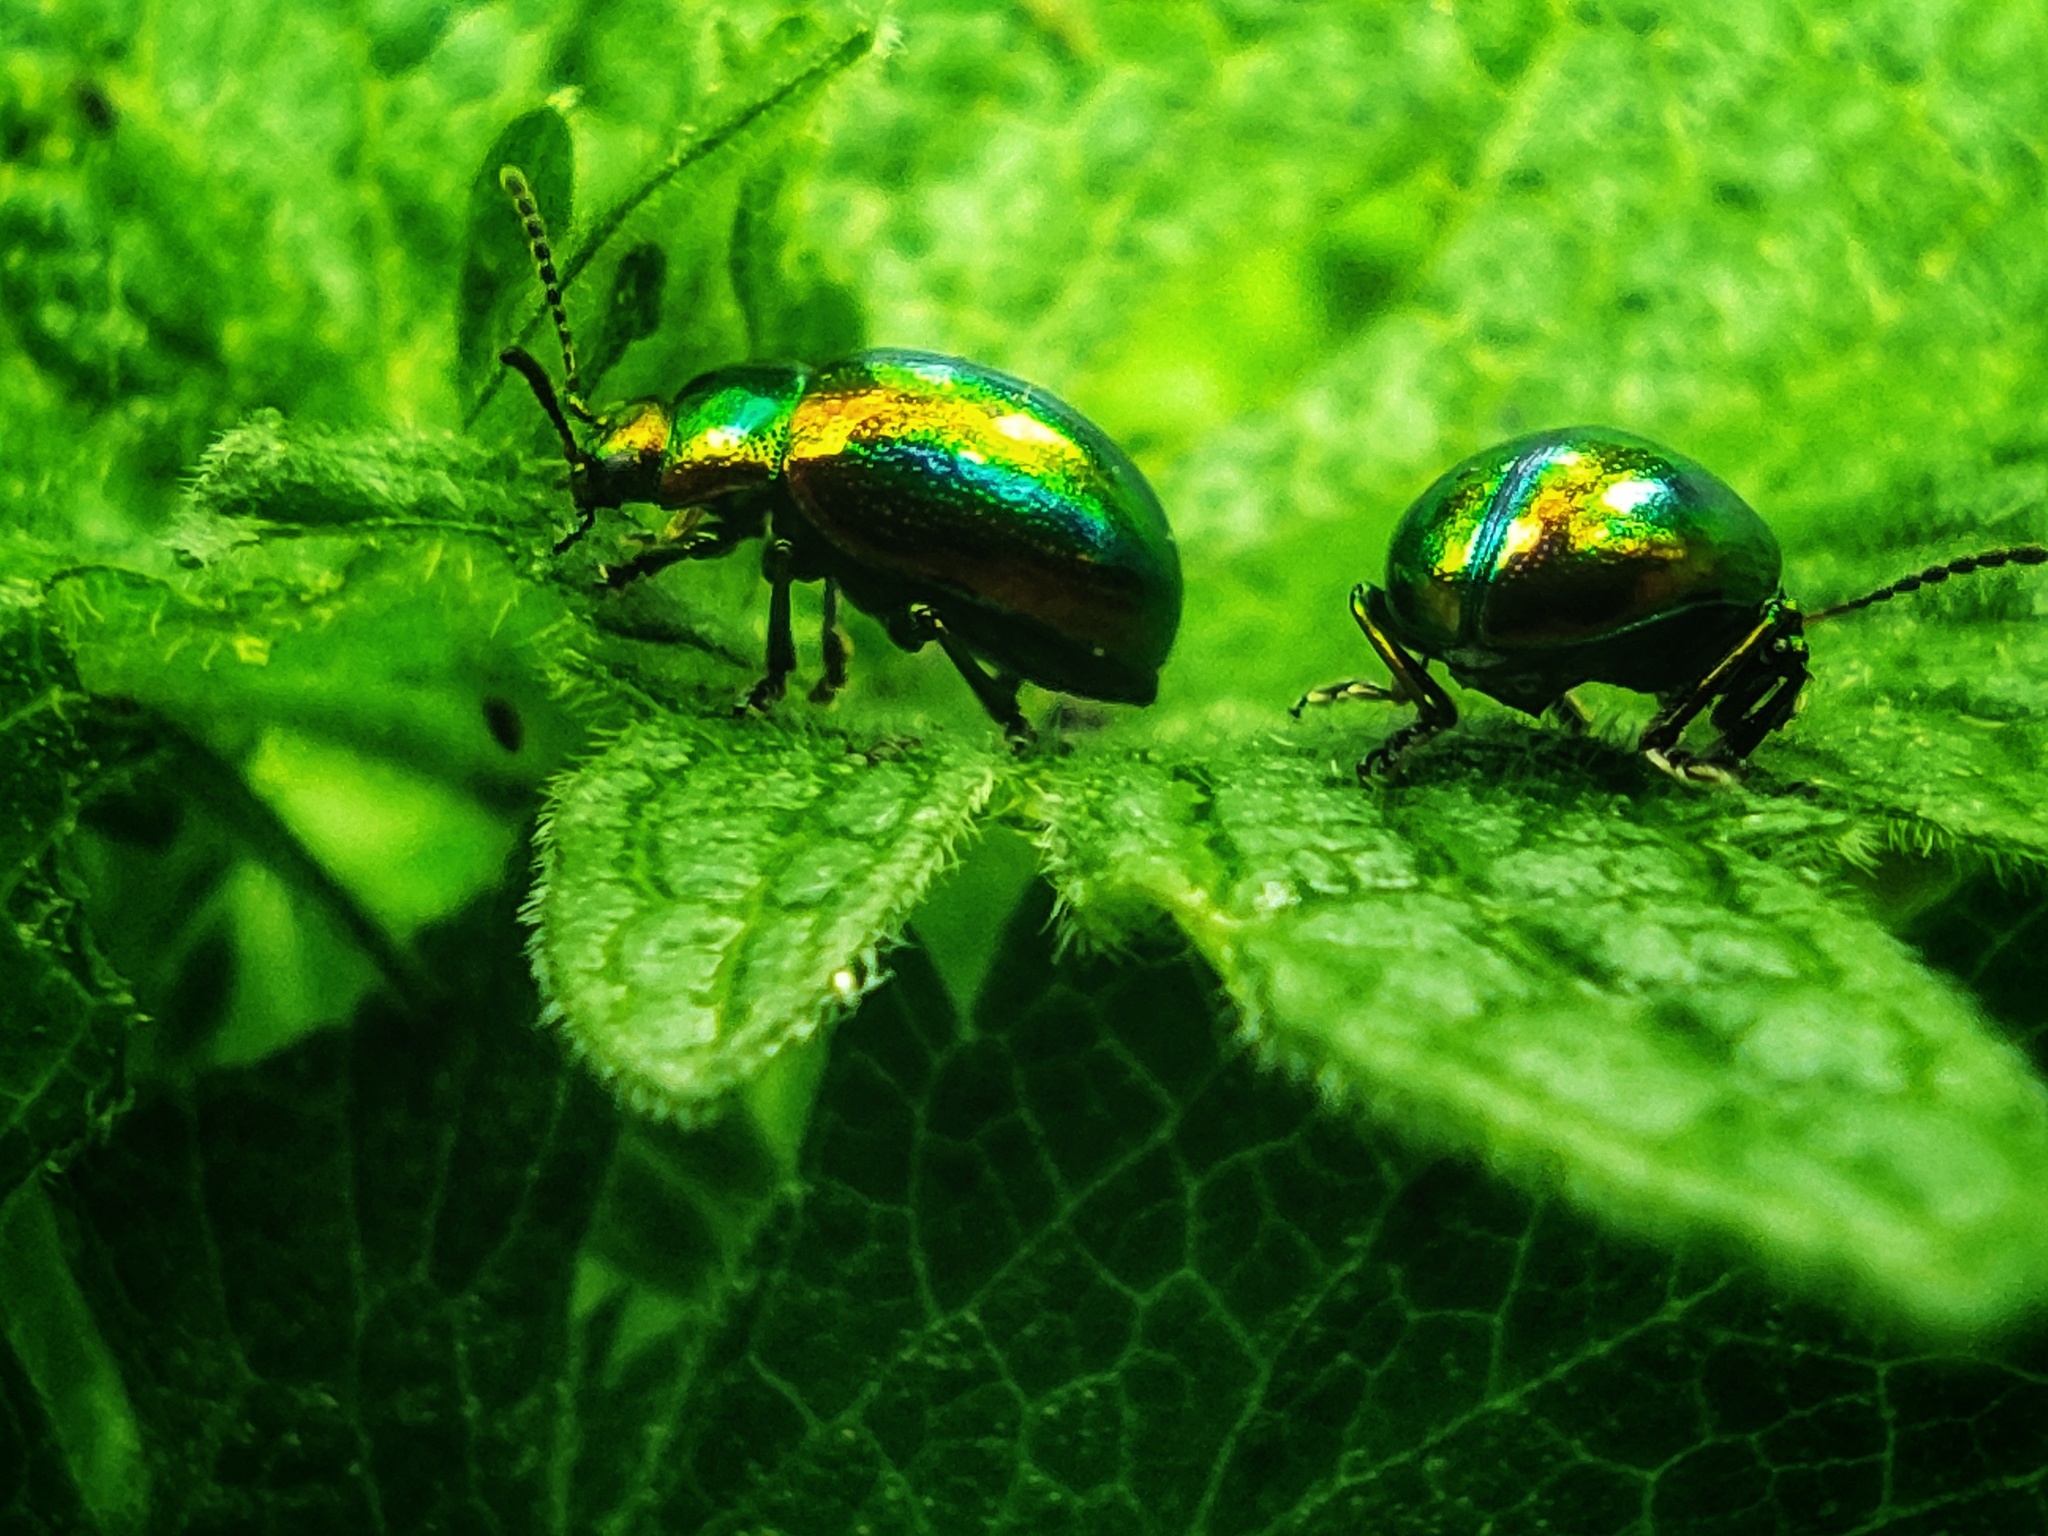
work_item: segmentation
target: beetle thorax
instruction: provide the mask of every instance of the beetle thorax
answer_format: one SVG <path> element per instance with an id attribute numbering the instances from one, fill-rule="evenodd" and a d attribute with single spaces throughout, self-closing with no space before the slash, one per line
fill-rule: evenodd
<path id="1" fill-rule="evenodd" d="M 665 454 L 653 499 L 668 507 L 693 506 L 731 492 L 770 484 L 781 476 L 788 452 L 790 421 L 808 380 L 805 370 L 791 365 L 743 364 L 706 373 L 684 388 L 669 411 Z"/>
<path id="2" fill-rule="evenodd" d="M 614 506 L 653 499 L 671 432 L 670 411 L 658 401 L 640 400 L 627 405 L 601 419 L 576 485 L 579 505 Z"/>

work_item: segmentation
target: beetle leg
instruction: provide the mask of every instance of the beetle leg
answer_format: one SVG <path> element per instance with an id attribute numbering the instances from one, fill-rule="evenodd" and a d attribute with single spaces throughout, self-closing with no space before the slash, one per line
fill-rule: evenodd
<path id="1" fill-rule="evenodd" d="M 796 667 L 796 654 L 791 616 L 790 590 L 792 579 L 790 572 L 791 545 L 785 540 L 772 537 L 763 554 L 763 575 L 771 583 L 771 591 L 765 673 L 733 712 L 740 715 L 767 705 L 783 696 L 788 676 Z"/>
<path id="2" fill-rule="evenodd" d="M 941 625 L 934 622 L 934 638 L 968 684 L 988 714 L 1002 729 L 1014 747 L 1021 749 L 1035 740 L 1035 732 L 1022 715 L 1018 702 L 1021 679 L 1014 674 L 1000 670 L 993 676 L 986 671 L 968 648 Z"/>
<path id="3" fill-rule="evenodd" d="M 671 565 L 692 558 L 686 546 L 673 544 L 663 545 L 658 544 L 642 550 L 626 561 L 616 564 L 606 564 L 599 567 L 600 578 L 604 586 L 612 590 L 618 590 L 636 581 L 655 574 Z"/>
<path id="4" fill-rule="evenodd" d="M 812 703 L 828 704 L 846 684 L 851 644 L 839 622 L 839 586 L 834 579 L 826 577 L 823 585 L 821 645 L 822 675 L 809 694 Z"/>
<path id="5" fill-rule="evenodd" d="M 642 549 L 626 562 L 599 566 L 600 579 L 606 587 L 616 590 L 682 561 L 719 558 L 730 552 L 750 532 L 743 527 L 730 526 L 721 521 L 712 521 L 679 539 L 657 541 Z"/>
<path id="6" fill-rule="evenodd" d="M 913 604 L 884 616 L 884 624 L 893 642 L 907 651 L 915 651 L 927 643 L 936 642 L 961 675 L 991 718 L 1002 728 L 1014 747 L 1020 749 L 1035 740 L 1035 732 L 1023 717 L 1017 698 L 1022 679 L 1002 668 L 991 675 L 962 641 L 950 633 L 928 606 Z"/>
<path id="7" fill-rule="evenodd" d="M 1399 757 L 1419 742 L 1457 723 L 1457 709 L 1447 693 L 1428 675 L 1426 664 L 1410 656 L 1372 621 L 1367 607 L 1368 588 L 1362 583 L 1353 589 L 1349 603 L 1354 619 L 1394 680 L 1389 696 L 1416 704 L 1418 718 L 1394 732 L 1359 761 L 1357 771 L 1361 784 L 1391 772 Z"/>
<path id="8" fill-rule="evenodd" d="M 1727 783 L 1733 779 L 1730 767 L 1746 758 L 1767 735 L 1790 721 L 1808 674 L 1799 612 L 1788 604 L 1774 603 L 1750 632 L 1698 684 L 1668 701 L 1639 736 L 1638 749 L 1661 771 L 1687 782 Z M 1694 754 L 1677 748 L 1685 728 L 1710 704 L 1714 705 L 1711 721 L 1721 737 L 1706 753 Z"/>
<path id="9" fill-rule="evenodd" d="M 1313 706 L 1320 707 L 1347 700 L 1375 700 L 1393 702 L 1403 702 L 1400 696 L 1388 686 L 1365 679 L 1350 679 L 1310 690 L 1302 695 L 1290 708 L 1290 715 L 1299 720 L 1306 708 Z"/>
<path id="10" fill-rule="evenodd" d="M 552 546 L 552 553 L 559 555 L 564 553 L 589 533 L 594 525 L 598 508 L 593 504 L 582 509 L 576 526 Z"/>
<path id="11" fill-rule="evenodd" d="M 1666 700 L 1638 738 L 1638 748 L 1657 769 L 1685 781 L 1727 781 L 1726 771 L 1711 767 L 1692 754 L 1679 751 L 1677 745 L 1687 726 L 1719 695 L 1725 692 L 1736 673 L 1754 656 L 1775 619 L 1767 614 L 1707 675 L 1689 689 Z"/>
<path id="12" fill-rule="evenodd" d="M 1732 686 L 1710 716 L 1722 739 L 1712 755 L 1740 761 L 1747 758 L 1768 735 L 1790 722 L 1809 676 L 1806 647 L 1799 632 L 1777 633 L 1749 672 Z"/>

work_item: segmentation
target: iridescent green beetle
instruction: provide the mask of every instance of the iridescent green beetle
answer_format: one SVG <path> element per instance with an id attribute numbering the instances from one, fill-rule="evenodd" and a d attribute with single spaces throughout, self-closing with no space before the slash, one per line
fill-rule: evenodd
<path id="1" fill-rule="evenodd" d="M 2030 544 L 1959 558 L 1808 617 L 1782 592 L 1780 548 L 1767 525 L 1733 490 L 1697 463 L 1629 433 L 1579 426 L 1517 438 L 1475 454 L 1438 479 L 1409 508 L 1392 534 L 1385 588 L 1359 584 L 1351 594 L 1352 615 L 1393 678 L 1392 686 L 1356 679 L 1310 691 L 1292 709 L 1354 697 L 1414 703 L 1418 715 L 1359 761 L 1361 780 L 1389 770 L 1408 747 L 1456 723 L 1456 706 L 1426 670 L 1430 659 L 1442 660 L 1455 681 L 1533 715 L 1548 713 L 1575 731 L 1587 722 L 1570 689 L 1594 681 L 1658 695 L 1662 706 L 1638 738 L 1638 747 L 1658 769 L 1694 781 L 1722 781 L 1771 733 L 1791 720 L 1808 674 L 1804 626 L 1976 570 L 2048 562 L 2048 549 Z M 1707 707 L 1718 740 L 1699 754 L 1678 747 L 1687 726 Z"/>
<path id="2" fill-rule="evenodd" d="M 581 522 L 555 549 L 562 552 L 591 530 L 597 510 L 643 501 L 677 513 L 659 539 L 605 576 L 616 587 L 680 561 L 720 557 L 751 537 L 766 537 L 762 571 L 772 586 L 766 669 L 739 708 L 760 708 L 781 697 L 796 662 L 789 594 L 792 581 L 824 581 L 822 669 L 811 699 L 826 702 L 844 685 L 849 648 L 837 618 L 840 591 L 908 651 L 936 641 L 993 717 L 1014 740 L 1031 736 L 1016 697 L 1024 680 L 1068 695 L 1149 704 L 1178 627 L 1182 590 L 1177 550 L 1162 508 L 1139 470 L 1101 430 L 1044 390 L 960 358 L 903 350 L 874 350 L 822 366 L 752 363 L 717 369 L 688 383 L 671 403 L 642 399 L 600 419 L 580 399 L 574 353 L 543 223 L 523 176 L 508 166 L 500 176 L 522 219 L 561 342 L 566 376 L 562 397 L 531 354 L 512 347 L 500 359 L 526 379 L 561 436 Z M 578 441 L 570 415 L 594 430 L 588 447 Z"/>

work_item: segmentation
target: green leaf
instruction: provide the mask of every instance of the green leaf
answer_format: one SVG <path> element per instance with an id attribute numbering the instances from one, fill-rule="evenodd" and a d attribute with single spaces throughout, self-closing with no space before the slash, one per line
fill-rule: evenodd
<path id="1" fill-rule="evenodd" d="M 895 940 L 931 879 L 945 866 L 994 788 L 998 760 L 975 743 L 858 737 L 667 717 L 634 727 L 555 788 L 543 832 L 533 958 L 543 991 L 580 1054 L 629 1101 L 648 1112 L 695 1119 L 762 1074 L 779 1053 L 796 1053 L 879 979 L 878 951 Z"/>
<path id="2" fill-rule="evenodd" d="M 0 992 L 0 1200 L 43 1167 L 62 1165 L 110 1121 L 124 1096 L 124 1055 L 136 1018 L 125 987 L 106 963 L 76 912 L 77 903 L 35 879 L 20 881 L 0 914 L 0 973 L 8 982 Z"/>
<path id="3" fill-rule="evenodd" d="M 12 1350 L 0 1352 L 0 1452 L 6 1453 L 8 1472 L 0 1477 L 0 1517 L 26 1536 L 63 1536 L 89 1527 L 89 1519 L 40 1400 Z"/>
<path id="4" fill-rule="evenodd" d="M 1808 642 L 1816 675 L 1810 704 L 1771 755 L 1773 765 L 1879 818 L 1902 845 L 1952 850 L 1999 865 L 2043 867 L 2048 857 L 2048 586 L 2040 568 L 1960 575 L 1885 605 L 1812 625 Z M 1802 602 L 1811 610 L 1854 597 L 1953 557 L 2047 538 L 2048 457 L 2034 445 L 1995 470 L 1903 486 L 1895 495 L 1909 515 L 1876 523 L 1846 513 L 1832 523 L 1820 547 L 1802 561 Z"/>
<path id="5" fill-rule="evenodd" d="M 0 587 L 0 976 L 7 980 L 0 988 L 0 1203 L 41 1166 L 69 1158 L 112 1113 L 123 1092 L 122 1065 L 134 1007 L 83 925 L 61 844 L 74 829 L 80 798 L 100 766 L 80 730 L 90 709 L 72 667 L 42 614 L 17 594 Z"/>
<path id="6" fill-rule="evenodd" d="M 498 540 L 512 556 L 539 560 L 572 515 L 565 479 L 558 465 L 534 463 L 510 452 L 446 435 L 348 434 L 291 422 L 274 410 L 256 412 L 212 443 L 201 458 L 171 542 L 187 559 L 207 564 L 260 535 L 339 529 L 436 530 Z"/>
<path id="7" fill-rule="evenodd" d="M 1983 1361 L 1904 1352 L 1777 1301 L 1751 1278 L 1615 1239 L 1560 1204 L 1526 1202 L 1465 1161 L 1425 1159 L 1230 1046 L 1211 974 L 1150 931 L 1118 959 L 1054 954 L 1043 890 L 1018 914 L 970 1027 L 914 948 L 839 1033 L 802 1166 L 804 1190 L 740 1269 L 705 1279 L 718 1211 L 675 1199 L 678 1179 L 738 1197 L 775 1188 L 775 1168 L 723 1134 L 650 1149 L 524 1020 L 535 1007 L 497 913 L 446 944 L 454 1007 L 432 1021 L 367 1010 L 355 1026 L 136 1114 L 56 1188 L 69 1263 L 38 1280 L 52 1297 L 73 1284 L 120 1379 L 161 1532 L 381 1518 L 394 1527 L 486 1518 L 532 1530 L 1125 1530 L 1187 1536 L 1254 1530 L 1442 1531 L 1585 1532 L 2024 1530 L 2048 1480 L 2039 1347 Z M 110 1446 L 52 1442 L 39 1389 L 0 1364 L 0 1495 L 50 1530 L 75 1530 L 74 1470 L 122 1465 Z M 2040 913 L 2001 932 L 2014 982 L 2038 973 Z"/>
<path id="8" fill-rule="evenodd" d="M 1847 1296 L 1913 1327 L 1956 1336 L 2007 1325 L 2048 1301 L 2048 1089 L 1957 989 L 1928 974 L 1829 873 L 1821 845 L 1848 832 L 1847 818 L 1796 801 L 1695 794 L 1598 761 L 1605 751 L 1542 751 L 1508 732 L 1421 754 L 1400 785 L 1369 795 L 1315 746 L 1243 747 L 1190 763 L 1107 756 L 1048 782 L 1040 797 L 1057 886 L 1082 930 L 1111 938 L 1155 907 L 1170 913 L 1219 973 L 1264 1053 L 1426 1143 L 1468 1151 L 1527 1188 L 1558 1191 L 1603 1218 L 1643 1232 L 1710 1235 L 1794 1285 Z"/>
<path id="9" fill-rule="evenodd" d="M 55 609 L 97 695 L 152 701 L 209 749 L 155 776 L 175 815 L 102 814 L 73 850 L 112 952 L 234 1012 L 337 1019 L 365 985 L 365 928 L 421 946 L 484 902 L 545 781 L 597 732 L 687 730 L 745 746 L 766 728 L 704 721 L 754 675 L 761 582 L 743 559 L 600 596 L 591 571 L 637 529 L 615 514 L 558 564 L 545 555 L 571 515 L 546 423 L 516 386 L 483 427 L 534 450 L 532 466 L 417 434 L 453 425 L 535 287 L 488 178 L 508 126 L 556 119 L 576 170 L 571 316 L 607 391 L 664 398 L 705 365 L 878 342 L 952 350 L 1045 384 L 1099 420 L 1152 476 L 1180 534 L 1190 604 L 1156 709 L 1059 712 L 1080 759 L 1032 766 L 1039 793 L 1135 811 L 1061 868 L 1082 926 L 1124 936 L 1136 958 L 1053 963 L 1021 940 L 965 1028 L 911 951 L 838 1037 L 805 1157 L 821 1048 L 785 1048 L 714 1128 L 636 1127 L 566 1191 L 528 1139 L 533 1104 L 463 1051 L 559 1086 L 562 1066 L 501 1033 L 534 1011 L 507 911 L 432 1022 L 372 1025 L 228 1072 L 218 1062 L 281 1049 L 262 1029 L 140 1081 L 168 1135 L 58 1178 L 57 1229 L 10 1246 L 0 1309 L 77 1290 L 93 1327 L 13 1328 L 0 1374 L 0 1521 L 70 1531 L 125 1509 L 86 1335 L 120 1361 L 161 1527 L 594 1529 L 1753 1532 L 2031 1530 L 2042 1524 L 2044 1359 L 2029 1341 L 1995 1364 L 1926 1359 L 1775 1304 L 1753 1279 L 1621 1243 L 1585 1211 L 1736 1252 L 1800 1181 L 1728 1221 L 1593 1178 L 1616 1102 L 1565 1102 L 1594 1041 L 1706 1049 L 1748 998 L 1774 1000 L 1820 1075 L 1731 1119 L 1724 1181 L 1832 1123 L 1839 1080 L 1917 1041 L 1928 1069 L 1982 1036 L 1964 989 L 2039 1044 L 2039 586 L 2008 578 L 1815 632 L 1812 704 L 1740 794 L 1680 802 L 1607 745 L 1571 746 L 1484 705 L 1383 801 L 1360 802 L 1347 766 L 1388 724 L 1369 710 L 1266 744 L 1286 701 L 1367 661 L 1342 605 L 1407 501 L 1454 458 L 1515 431 L 1585 419 L 1640 429 L 1714 466 L 1771 519 L 1808 608 L 1928 561 L 2041 532 L 2043 18 L 2011 8 L 1582 5 L 904 3 L 902 46 L 858 71 L 865 23 L 753 4 L 233 6 L 56 0 L 9 12 L 0 100 L 0 518 L 51 540 Z M 1383 966 L 1440 1004 L 1463 984 L 1560 1071 L 1536 1080 L 1543 1123 L 1494 1157 L 1531 1187 L 1576 1181 L 1578 1204 L 1538 1205 L 1466 1163 L 1439 1164 L 1218 1043 L 1218 982 L 1266 1007 L 1261 1039 L 1358 1084 L 1328 1042 L 1356 1019 L 1389 911 L 1443 919 Z M 1969 1125 L 1908 1168 L 1876 1205 L 1843 1203 L 1811 1288 L 1893 1321 L 1916 1210 L 1999 1125 Z M 1453 1120 L 1440 1092 L 1495 1036 L 1421 1010 L 1430 1044 L 1375 1089 L 1405 1130 L 1487 1152 L 1512 1092 Z M 939 657 L 897 658 L 858 614 L 859 666 L 837 719 L 858 734 L 915 698 L 927 741 L 986 730 Z M 981 976 L 1023 861 L 916 913 L 957 996 Z M 468 1286 L 445 1277 L 495 1172 L 532 1190 L 552 1236 Z M 130 542 L 163 520 L 207 440 L 241 418 L 167 551 Z M 206 797 L 201 762 L 262 793 L 268 844 Z M 1198 937 L 1215 973 L 1133 934 L 1166 909 Z M 1945 1309 L 1985 1309 L 2010 1252 L 1994 1243 Z M 493 319 L 463 278 L 483 239 L 499 241 Z M 669 819 L 714 850 L 731 808 L 696 801 Z M 793 1165 L 804 1193 L 765 1245 L 750 1238 Z M 321 881 L 362 912 L 364 924 L 321 936 Z M 1367 893 L 1344 883 L 1367 855 L 1414 884 Z M 1888 945 L 1872 913 L 1904 926 L 1926 964 Z M 1732 1093 L 1762 1073 L 1745 1057 L 1711 1079 Z"/>
<path id="10" fill-rule="evenodd" d="M 93 0 L 61 0 L 8 18 L 7 173 L 0 204 L 0 393 L 8 400 L 10 453 L 0 483 L 8 514 L 107 547 L 159 524 L 206 441 L 256 405 L 337 424 L 456 426 L 474 381 L 465 359 L 495 388 L 494 347 L 512 337 L 464 330 L 480 294 L 463 277 L 474 256 L 471 183 L 497 170 L 494 148 L 545 111 L 565 120 L 578 164 L 577 205 L 615 211 L 633 196 L 646 168 L 701 138 L 694 128 L 736 117 L 791 128 L 817 77 L 805 71 L 863 29 L 845 8 L 811 6 L 790 25 L 778 5 L 655 17 L 637 6 L 562 11 L 385 0 L 340 11 L 305 5 L 225 10 L 207 0 L 175 0 L 145 20 Z M 653 232 L 676 274 L 721 273 L 737 164 L 702 167 L 685 153 Z M 724 361 L 741 329 L 728 301 L 676 280 L 656 369 L 663 396 L 710 360 Z M 504 270 L 524 314 L 538 295 L 515 245 Z M 602 296 L 622 247 L 610 250 L 585 281 Z M 517 242 L 516 226 L 500 201 L 500 238 Z"/>
<path id="11" fill-rule="evenodd" d="M 194 576 L 165 579 L 106 569 L 76 571 L 53 588 L 50 609 L 77 649 L 81 677 L 93 693 L 141 701 L 180 722 L 231 762 L 257 748 L 266 729 L 287 727 L 419 766 L 445 780 L 487 791 L 535 784 L 562 761 L 579 737 L 578 723 L 560 700 L 550 670 L 567 614 L 555 593 L 520 580 L 502 548 L 488 539 L 450 534 L 371 542 L 301 539 L 246 546 Z"/>
<path id="12" fill-rule="evenodd" d="M 1229 1045 L 1213 1009 L 1214 977 L 1155 931 L 1135 935 L 1122 958 L 1052 957 L 1043 894 L 1020 909 L 971 1025 L 954 1021 L 936 977 L 906 954 L 901 980 L 841 1029 L 805 1155 L 805 1196 L 763 1242 L 759 1291 L 723 1327 L 657 1456 L 647 1530 L 1011 1531 L 1492 1533 L 1496 1536 L 2029 1529 L 2048 1483 L 2048 1425 L 2036 1342 L 2003 1361 L 1932 1357 L 1872 1341 L 1695 1256 L 1675 1260 L 1604 1232 L 1561 1203 L 1529 1203 L 1463 1159 L 1428 1160 Z"/>
<path id="13" fill-rule="evenodd" d="M 591 538 L 565 559 L 551 549 L 573 523 L 574 507 L 561 465 L 455 438 L 345 433 L 287 423 L 274 412 L 258 412 L 209 447 L 169 540 L 182 559 L 203 569 L 181 589 L 214 606 L 253 614 L 235 628 L 230 646 L 267 647 L 271 633 L 307 627 L 281 598 L 294 594 L 340 630 L 328 673 L 388 671 L 387 649 L 402 659 L 402 669 L 531 673 L 600 715 L 626 678 L 668 701 L 710 688 L 729 690 L 760 643 L 734 621 L 732 598 L 760 586 L 754 574 L 732 568 L 687 582 L 642 582 L 620 594 L 607 589 L 598 571 L 604 542 Z M 557 709 L 531 697 L 485 691 L 483 709 L 503 723 L 538 711 L 541 725 L 558 735 Z M 336 604 L 355 562 L 380 556 L 417 574 L 363 582 Z M 559 761 L 559 742 L 542 739 L 524 758 L 531 772 L 545 773 Z M 474 716 L 473 683 L 447 713 Z M 116 600 L 111 623 L 92 624 L 120 636 L 122 605 Z M 131 580 L 104 572 L 82 572 L 88 583 Z M 444 620 L 420 612 L 431 593 Z M 210 659 L 222 645 L 216 637 L 198 647 Z"/>
<path id="14" fill-rule="evenodd" d="M 569 1305 L 578 1246 L 601 1188 L 617 1123 L 611 1103 L 531 1024 L 535 1003 L 517 956 L 510 910 L 501 905 L 436 951 L 453 1000 L 435 1020 L 368 1006 L 351 1030 L 316 1035 L 260 1066 L 212 1074 L 192 1090 L 141 1107 L 55 1190 L 68 1241 L 42 1288 L 62 1292 L 65 1259 L 120 1377 L 150 1492 L 147 1529 L 422 1528 L 480 1523 L 545 1530 L 557 1498 L 555 1445 L 574 1372 Z M 74 1439 L 63 1448 L 72 1474 L 90 1487 L 91 1468 L 117 1460 L 105 1446 Z M 45 1398 L 64 1392 L 67 1381 L 37 1382 Z M 101 1432 L 118 1434 L 124 1416 L 106 1415 Z"/>
<path id="15" fill-rule="evenodd" d="M 49 1435 L 39 1447 L 46 1475 L 27 1479 L 30 1487 L 41 1481 L 23 1515 L 48 1517 L 65 1510 L 74 1496 L 89 1512 L 79 1528 L 113 1532 L 141 1531 L 149 1497 L 149 1472 L 143 1459 L 138 1426 L 118 1369 L 68 1269 L 63 1242 L 44 1189 L 31 1183 L 0 1205 L 0 1330 L 21 1370 L 21 1405 L 37 1401 L 47 1415 Z M 52 1463 L 69 1467 L 71 1479 L 48 1476 Z"/>
<path id="16" fill-rule="evenodd" d="M 625 361 L 604 388 L 614 398 L 669 397 L 688 378 L 745 350 L 747 319 L 739 310 L 745 296 L 730 293 L 732 214 L 745 161 L 722 153 L 737 145 L 752 155 L 763 136 L 793 134 L 823 89 L 869 55 L 876 39 L 873 25 L 835 7 L 818 16 L 790 16 L 769 30 L 734 73 L 733 101 L 707 126 L 686 125 L 668 137 L 666 154 L 650 154 L 644 141 L 636 155 L 614 167 L 610 196 L 578 196 L 588 207 L 603 209 L 574 235 L 563 220 L 551 224 L 563 290 L 586 296 L 596 312 L 579 321 L 574 299 L 570 306 L 572 324 L 590 348 L 590 382 Z M 531 346 L 549 322 L 535 287 L 520 322 L 496 339 Z M 474 426 L 498 396 L 504 381 L 503 369 L 486 373 L 466 421 Z M 637 50 L 629 55 L 630 76 L 643 79 L 648 61 Z M 728 291 L 717 292 L 713 271 L 721 266 Z M 530 403 L 514 406 L 537 417 Z M 495 164 L 478 174 L 496 177 Z"/>
<path id="17" fill-rule="evenodd" d="M 0 586 L 0 898 L 10 894 L 25 869 L 34 864 L 71 825 L 80 781 L 92 765 L 91 752 L 77 729 L 88 707 L 71 662 L 32 598 Z"/>

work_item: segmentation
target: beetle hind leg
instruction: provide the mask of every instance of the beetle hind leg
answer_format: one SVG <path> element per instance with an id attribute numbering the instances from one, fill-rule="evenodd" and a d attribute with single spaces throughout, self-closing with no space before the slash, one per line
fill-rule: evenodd
<path id="1" fill-rule="evenodd" d="M 1000 726 L 1013 746 L 1021 750 L 1036 739 L 1034 730 L 1023 716 L 1017 700 L 1022 679 L 1002 669 L 991 675 L 966 646 L 942 626 L 937 626 L 935 638 L 992 719 Z"/>
<path id="2" fill-rule="evenodd" d="M 1001 667 L 991 674 L 969 648 L 927 606 L 914 604 L 883 617 L 892 641 L 905 650 L 915 651 L 927 643 L 937 643 L 994 722 L 1000 726 L 1014 748 L 1021 750 L 1036 740 L 1035 732 L 1023 716 L 1017 698 L 1023 679 Z"/>

